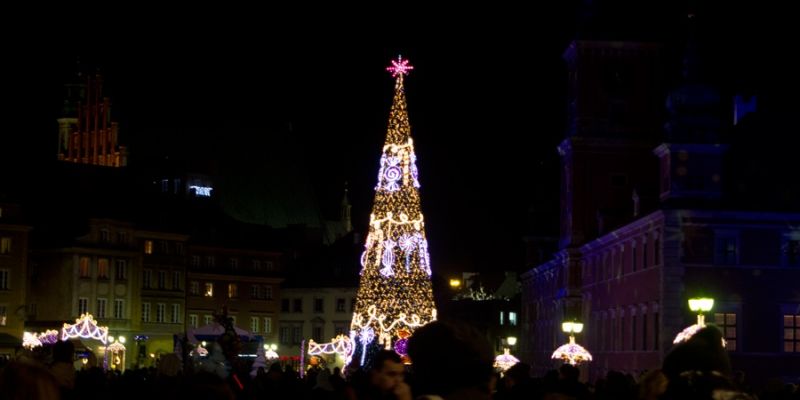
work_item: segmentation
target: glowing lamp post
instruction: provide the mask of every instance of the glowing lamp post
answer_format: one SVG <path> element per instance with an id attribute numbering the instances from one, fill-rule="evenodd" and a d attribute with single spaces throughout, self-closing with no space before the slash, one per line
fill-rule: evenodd
<path id="1" fill-rule="evenodd" d="M 561 346 L 555 350 L 551 357 L 553 359 L 559 359 L 572 365 L 576 365 L 584 362 L 588 362 L 592 361 L 592 356 L 586 349 L 576 343 L 574 335 L 583 331 L 583 324 L 578 322 L 564 322 L 562 325 L 562 331 L 569 335 L 569 343 Z"/>
<path id="2" fill-rule="evenodd" d="M 710 298 L 690 298 L 688 302 L 690 310 L 697 313 L 697 323 L 686 328 L 677 335 L 672 344 L 677 344 L 686 341 L 694 335 L 698 331 L 706 326 L 705 321 L 704 313 L 710 311 L 713 307 L 714 303 L 714 299 Z M 726 345 L 723 337 L 723 347 Z"/>
<path id="3" fill-rule="evenodd" d="M 450 287 L 455 290 L 459 289 L 461 286 L 461 280 L 457 279 L 450 279 L 449 282 Z"/>

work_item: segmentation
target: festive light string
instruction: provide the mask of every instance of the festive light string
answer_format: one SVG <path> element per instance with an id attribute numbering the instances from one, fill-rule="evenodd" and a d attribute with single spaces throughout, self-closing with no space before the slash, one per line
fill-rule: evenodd
<path id="1" fill-rule="evenodd" d="M 349 337 L 343 335 L 339 335 L 329 343 L 317 343 L 311 339 L 309 341 L 308 354 L 312 355 L 331 354 L 338 354 L 344 358 L 350 357 L 354 351 L 353 343 Z"/>
<path id="2" fill-rule="evenodd" d="M 98 326 L 92 315 L 88 313 L 84 313 L 80 318 L 76 319 L 76 323 L 72 325 L 65 323 L 62 329 L 61 340 L 64 341 L 73 338 L 80 338 L 95 339 L 101 341 L 104 345 L 107 343 L 108 331 L 108 327 L 104 327 Z"/>
<path id="3" fill-rule="evenodd" d="M 363 362 L 369 345 L 375 342 L 389 349 L 398 338 L 398 331 L 404 330 L 411 334 L 413 330 L 437 319 L 430 278 L 431 266 L 419 193 L 419 175 L 406 105 L 403 78 L 412 68 L 405 59 L 398 58 L 388 69 L 396 79 L 394 98 L 390 112 L 386 136 L 380 159 L 374 202 L 369 222 L 369 230 L 361 258 L 360 283 L 351 328 L 355 352 L 359 351 Z"/>
<path id="4" fill-rule="evenodd" d="M 22 343 L 22 347 L 29 350 L 33 348 L 42 346 L 42 342 L 39 339 L 35 333 L 23 332 L 23 338 Z"/>

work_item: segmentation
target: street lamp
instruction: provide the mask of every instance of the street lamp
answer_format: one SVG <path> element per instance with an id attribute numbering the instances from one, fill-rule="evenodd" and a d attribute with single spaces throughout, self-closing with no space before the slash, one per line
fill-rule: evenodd
<path id="1" fill-rule="evenodd" d="M 690 298 L 688 301 L 690 310 L 694 312 L 698 313 L 697 318 L 697 324 L 701 327 L 705 327 L 704 317 L 703 313 L 709 311 L 713 308 L 714 302 L 714 298 Z"/>
<path id="2" fill-rule="evenodd" d="M 713 308 L 714 302 L 714 298 L 690 298 L 688 302 L 690 310 L 697 313 L 697 323 L 689 326 L 679 333 L 678 334 L 673 341 L 673 344 L 677 344 L 686 341 L 694 335 L 698 331 L 706 326 L 705 321 L 704 313 L 709 311 Z M 725 341 L 723 337 L 723 347 L 725 347 Z"/>

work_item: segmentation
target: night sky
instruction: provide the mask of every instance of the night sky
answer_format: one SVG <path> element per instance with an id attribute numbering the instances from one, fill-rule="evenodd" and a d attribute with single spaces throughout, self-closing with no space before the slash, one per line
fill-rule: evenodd
<path id="1" fill-rule="evenodd" d="M 78 56 L 83 64 L 102 67 L 123 143 L 130 145 L 131 165 L 151 157 L 171 157 L 208 161 L 221 172 L 220 181 L 236 171 L 225 164 L 258 170 L 263 159 L 276 151 L 289 155 L 308 175 L 323 215 L 334 218 L 345 181 L 349 182 L 355 229 L 366 230 L 394 83 L 384 68 L 400 53 L 416 67 L 406 81 L 409 113 L 418 156 L 423 210 L 426 217 L 433 267 L 443 271 L 466 270 L 519 269 L 522 264 L 522 235 L 533 230 L 557 233 L 558 197 L 558 157 L 555 149 L 565 133 L 566 71 L 560 55 L 573 37 L 590 32 L 612 38 L 631 36 L 666 41 L 668 52 L 678 52 L 685 37 L 686 4 L 679 2 L 648 2 L 647 9 L 631 1 L 611 4 L 567 2 L 525 10 L 468 9 L 413 18 L 411 10 L 399 16 L 328 18 L 270 12 L 255 15 L 240 9 L 202 18 L 151 17 L 111 24 L 104 35 L 71 24 L 64 35 L 35 37 L 13 44 L 7 64 L 13 72 L 6 96 L 13 121 L 5 126 L 4 162 L 22 159 L 30 161 L 54 158 L 62 86 L 73 71 Z M 697 14 L 704 16 L 717 63 L 738 62 L 715 77 L 730 90 L 755 87 L 763 50 L 744 17 L 750 9 L 703 6 Z M 552 215 L 544 226 L 531 226 L 530 209 Z"/>

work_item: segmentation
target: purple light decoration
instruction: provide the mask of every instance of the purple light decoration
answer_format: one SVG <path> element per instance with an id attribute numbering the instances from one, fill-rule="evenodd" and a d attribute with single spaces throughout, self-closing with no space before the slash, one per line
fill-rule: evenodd
<path id="1" fill-rule="evenodd" d="M 396 341 L 394 347 L 395 352 L 400 355 L 403 356 L 407 355 L 407 347 L 408 339 L 404 338 L 403 338 Z"/>
<path id="2" fill-rule="evenodd" d="M 414 67 L 408 64 L 408 60 L 403 60 L 401 55 L 399 55 L 397 61 L 391 60 L 392 66 L 386 68 L 387 71 L 391 72 L 393 77 L 396 77 L 404 75 L 408 75 L 410 70 L 414 69 Z"/>

